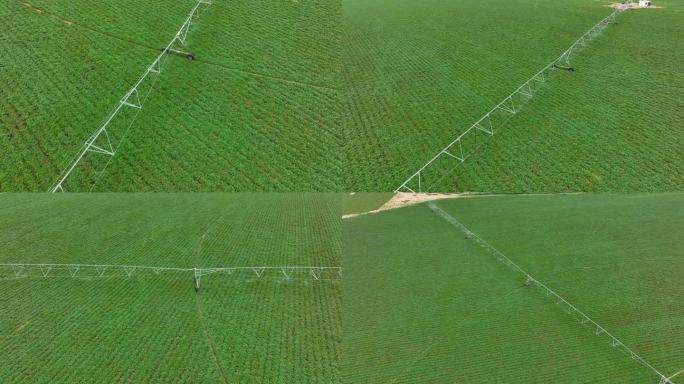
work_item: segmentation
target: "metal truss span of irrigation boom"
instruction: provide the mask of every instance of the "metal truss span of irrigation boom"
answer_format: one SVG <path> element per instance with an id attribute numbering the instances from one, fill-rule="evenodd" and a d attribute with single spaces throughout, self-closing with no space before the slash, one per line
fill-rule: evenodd
<path id="1" fill-rule="evenodd" d="M 74 170 L 89 152 L 109 157 L 109 162 L 116 153 L 127 132 L 130 128 L 154 86 L 162 70 L 165 59 L 170 52 L 177 52 L 174 48 L 178 43 L 184 47 L 190 25 L 199 15 L 201 7 L 210 5 L 213 0 L 198 0 L 176 34 L 151 64 L 147 68 L 143 74 L 138 80 L 124 95 L 98 128 L 91 135 L 85 142 L 80 150 L 68 166 L 64 169 L 56 183 L 50 188 L 50 192 L 65 192 L 65 183 Z M 122 119 L 121 113 L 126 110 L 132 110 L 132 117 L 121 123 L 123 128 L 117 143 L 113 137 L 113 133 L 108 130 L 118 116 Z"/>
<path id="2" fill-rule="evenodd" d="M 79 274 L 90 277 L 123 276 L 128 278 L 145 273 L 160 274 L 166 272 L 192 273 L 195 283 L 196 289 L 199 289 L 202 276 L 210 274 L 247 275 L 259 279 L 268 276 L 278 276 L 287 279 L 338 280 L 342 277 L 342 268 L 329 266 L 256 266 L 234 267 L 207 267 L 185 268 L 154 266 L 147 266 L 100 264 L 65 264 L 43 263 L 1 263 L 0 267 L 10 271 L 15 277 L 40 276 L 44 278 L 56 275 L 67 276 L 75 279 Z"/>
<path id="3" fill-rule="evenodd" d="M 535 278 L 519 266 L 500 251 L 473 232 L 451 215 L 439 207 L 433 202 L 429 202 L 428 207 L 434 212 L 446 221 L 460 230 L 470 239 L 474 241 L 507 266 L 517 273 L 521 274 L 525 277 L 527 285 L 539 287 L 548 297 L 550 297 L 570 315 L 575 317 L 581 325 L 591 328 L 596 336 L 605 337 L 610 341 L 610 345 L 626 353 L 634 360 L 643 366 L 653 371 L 660 379 L 660 384 L 674 384 L 669 378 L 656 369 L 643 358 L 618 339 L 607 330 L 593 320 L 587 315 L 539 280 Z"/>
<path id="4" fill-rule="evenodd" d="M 558 57 L 534 75 L 453 140 L 398 187 L 394 192 L 420 192 L 439 182 L 445 175 L 441 175 L 437 172 L 431 172 L 430 166 L 446 161 L 449 172 L 462 163 L 469 157 L 495 133 L 504 124 L 518 112 L 526 102 L 530 100 L 551 75 L 553 71 L 564 70 L 575 71 L 570 62 L 572 55 L 582 49 L 601 33 L 607 26 L 615 22 L 617 16 L 623 12 L 626 8 L 617 8 L 611 14 L 596 24 L 578 39 Z M 425 188 L 425 182 L 430 184 Z"/>

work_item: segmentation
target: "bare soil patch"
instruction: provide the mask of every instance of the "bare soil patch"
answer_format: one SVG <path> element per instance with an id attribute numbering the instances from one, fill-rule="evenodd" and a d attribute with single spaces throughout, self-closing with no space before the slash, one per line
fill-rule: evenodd
<path id="1" fill-rule="evenodd" d="M 343 220 L 344 219 L 367 214 L 376 213 L 384 211 L 403 207 L 413 205 L 432 200 L 463 197 L 471 194 L 467 193 L 412 193 L 400 192 L 395 194 L 392 198 L 380 207 L 380 208 L 366 212 L 342 215 Z"/>
<path id="2" fill-rule="evenodd" d="M 625 3 L 627 4 L 619 3 L 612 3 L 606 6 L 617 9 L 640 9 L 659 8 L 663 8 L 658 6 L 653 5 L 646 7 L 640 7 L 638 3 Z"/>

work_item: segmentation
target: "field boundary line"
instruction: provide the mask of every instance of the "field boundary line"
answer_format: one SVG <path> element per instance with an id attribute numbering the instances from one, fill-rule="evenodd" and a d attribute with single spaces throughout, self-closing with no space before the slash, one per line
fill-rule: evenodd
<path id="1" fill-rule="evenodd" d="M 192 9 L 177 33 L 156 58 L 147 68 L 143 74 L 133 86 L 127 91 L 97 130 L 93 132 L 83 145 L 81 149 L 62 172 L 57 182 L 50 188 L 50 192 L 65 192 L 64 183 L 88 152 L 109 156 L 108 164 L 114 156 L 123 142 L 128 131 L 134 122 L 160 76 L 164 60 L 170 53 L 174 51 L 173 47 L 178 42 L 184 45 L 190 25 L 197 16 L 201 5 L 211 5 L 212 0 L 198 0 L 196 4 Z M 111 136 L 107 129 L 114 119 L 124 108 L 130 108 L 134 110 L 133 116 L 117 145 L 113 145 Z M 140 95 L 143 84 L 150 74 L 155 75 L 149 88 L 141 99 Z"/>
<path id="2" fill-rule="evenodd" d="M 425 170 L 435 162 L 445 160 L 450 162 L 457 161 L 455 168 L 474 154 L 483 145 L 504 125 L 517 114 L 528 101 L 533 98 L 535 94 L 551 76 L 554 71 L 561 70 L 574 71 L 570 60 L 573 54 L 584 47 L 600 34 L 606 27 L 615 22 L 616 19 L 626 8 L 617 8 L 609 15 L 601 20 L 586 32 L 558 57 L 544 67 L 502 100 L 467 129 L 454 139 L 393 191 L 396 192 L 423 192 L 425 181 Z M 446 174 L 433 180 L 429 180 L 428 189 L 443 179 Z"/>
<path id="3" fill-rule="evenodd" d="M 545 292 L 546 296 L 553 297 L 554 301 L 563 308 L 569 315 L 573 315 L 582 325 L 591 327 L 597 336 L 605 335 L 610 340 L 611 346 L 626 353 L 635 361 L 657 374 L 660 380 L 660 384 L 674 384 L 669 378 L 659 371 L 642 357 L 628 347 L 607 330 L 556 292 L 524 270 L 499 250 L 466 227 L 454 217 L 439 207 L 433 202 L 428 202 L 427 206 L 435 213 L 450 224 L 462 231 L 468 239 L 474 240 L 479 245 L 515 272 L 522 274 L 526 279 L 526 285 L 536 286 L 541 288 Z"/>

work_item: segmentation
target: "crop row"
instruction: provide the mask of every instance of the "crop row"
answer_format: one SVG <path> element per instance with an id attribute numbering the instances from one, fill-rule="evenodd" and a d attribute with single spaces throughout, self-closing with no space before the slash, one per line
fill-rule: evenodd
<path id="1" fill-rule="evenodd" d="M 342 345 L 342 376 L 348 382 L 479 382 L 486 381 L 518 383 L 541 382 L 575 383 L 588 381 L 600 383 L 657 381 L 658 377 L 582 325 L 541 292 L 532 287 L 468 238 L 423 206 L 417 206 L 344 221 L 345 259 L 344 307 L 343 312 L 345 336 Z M 664 300 L 661 291 L 648 289 L 638 293 L 639 300 L 654 300 L 646 314 L 643 310 L 624 311 L 631 300 L 631 308 L 642 308 L 633 301 L 641 284 L 627 275 L 647 275 L 667 267 L 660 263 L 648 269 L 632 262 L 613 278 L 602 268 L 592 277 L 585 269 L 584 260 L 601 253 L 600 260 L 613 267 L 622 260 L 610 257 L 620 252 L 620 247 L 605 255 L 603 244 L 594 242 L 578 247 L 575 231 L 589 228 L 586 222 L 576 226 L 557 219 L 579 209 L 576 201 L 562 205 L 556 197 L 557 212 L 548 210 L 552 205 L 531 197 L 519 197 L 517 202 L 499 197 L 444 202 L 439 205 L 458 217 L 466 216 L 466 225 L 474 224 L 474 230 L 527 269 L 536 277 L 548 284 L 592 316 L 666 373 L 674 373 L 680 353 L 672 342 L 664 343 L 665 339 L 680 332 L 680 310 L 665 313 L 663 304 L 678 295 L 670 292 Z M 677 272 L 668 273 L 651 286 L 673 286 Z M 611 238 L 615 237 L 606 223 L 590 230 Z M 555 247 L 567 234 L 568 253 Z M 527 231 L 521 221 L 533 224 L 541 232 Z M 572 285 L 584 285 L 584 297 Z M 585 217 L 596 213 L 587 206 Z M 548 254 L 551 242 L 556 252 Z M 528 216 L 523 207 L 534 212 Z"/>
<path id="2" fill-rule="evenodd" d="M 473 199 L 466 203 L 444 202 L 439 205 L 456 217 L 470 229 L 499 249 L 529 273 L 556 291 L 665 374 L 672 374 L 680 369 L 682 352 L 676 341 L 684 336 L 684 310 L 675 302 L 682 294 L 679 282 L 684 266 L 678 255 L 682 245 L 673 241 L 672 234 L 682 224 L 682 214 L 671 208 L 682 203 L 682 194 L 659 195 L 591 196 L 555 196 L 531 198 L 511 198 Z M 570 315 L 567 321 L 574 321 Z"/>
<path id="3" fill-rule="evenodd" d="M 163 48 L 178 30 L 192 8 L 196 4 L 196 0 L 182 0 L 170 2 L 163 0 L 150 0 L 142 3 L 134 0 L 106 0 L 95 2 L 76 2 L 65 0 L 22 0 L 15 3 L 21 3 L 25 6 L 61 19 L 69 23 L 75 24 L 124 41 L 157 49 Z"/>
<path id="4" fill-rule="evenodd" d="M 0 162 L 0 189 L 44 191 L 56 180 L 60 172 L 125 91 L 130 87 L 157 52 L 89 29 L 72 22 L 15 2 L 6 2 L 1 6 L 0 15 L 5 26 L 0 34 L 0 43 L 5 51 L 12 52 L 8 57 L 2 75 L 6 85 L 0 92 L 0 144 L 4 154 Z"/>
<path id="5" fill-rule="evenodd" d="M 138 118 L 117 155 L 105 170 L 94 190 L 113 191 L 242 191 L 248 190 L 271 191 L 338 191 L 343 167 L 339 151 L 340 133 L 336 130 L 340 115 L 337 91 L 332 90 L 299 86 L 210 66 L 199 61 L 195 62 L 178 61 L 172 64 Z"/>
<path id="6" fill-rule="evenodd" d="M 301 281 L 284 283 L 263 280 L 255 282 L 214 280 L 196 297 L 191 285 L 180 279 L 157 275 L 157 278 L 124 280 L 111 278 L 96 280 L 68 279 L 24 279 L 2 280 L 0 335 L 0 344 L 7 353 L 0 368 L 0 379 L 4 382 L 52 382 L 56 381 L 115 382 L 121 381 L 150 382 L 186 381 L 191 382 L 220 382 L 223 375 L 231 382 L 249 382 L 258 376 L 269 382 L 336 382 L 337 356 L 340 329 L 338 288 L 331 281 L 313 285 Z"/>
<path id="7" fill-rule="evenodd" d="M 528 1 L 500 2 L 484 1 L 473 4 L 465 2 L 440 3 L 436 2 L 401 2 L 388 13 L 383 2 L 347 1 L 345 5 L 343 51 L 346 102 L 350 117 L 345 120 L 345 151 L 350 170 L 345 181 L 348 190 L 393 190 L 430 158 L 497 103 L 564 50 L 593 24 L 610 13 L 610 9 L 577 1 L 544 5 Z"/>
<path id="8" fill-rule="evenodd" d="M 198 59 L 238 70 L 321 86 L 334 88 L 339 87 L 340 73 L 340 38 L 341 2 L 332 0 L 272 2 L 268 0 L 236 1 L 214 1 L 190 37 L 189 44 L 198 54 Z"/>
<path id="9" fill-rule="evenodd" d="M 300 190 L 339 190 L 339 149 L 337 77 L 339 73 L 337 52 L 339 4 L 330 1 L 311 5 L 295 3 L 267 4 L 268 11 L 251 3 L 214 2 L 194 23 L 187 43 L 199 60 L 192 66 L 187 62 L 174 72 L 163 73 L 151 99 L 161 98 L 141 111 L 118 155 L 128 153 L 129 159 L 113 166 L 114 175 L 108 174 L 109 157 L 90 153 L 66 182 L 67 191 L 87 191 L 96 188 L 103 178 L 105 190 Z M 0 122 L 0 146 L 6 148 L 0 181 L 2 190 L 48 190 L 87 138 L 154 57 L 157 47 L 166 44 L 189 10 L 190 0 L 167 7 L 157 1 L 139 4 L 128 1 L 78 5 L 63 1 L 5 4 L 1 14 L 9 23 L 2 41 L 3 48 L 14 53 L 6 77 L 12 87 L 5 87 Z M 118 147 L 136 111 L 125 109 L 108 132 Z"/>
<path id="10" fill-rule="evenodd" d="M 576 72 L 562 74 L 546 87 L 477 154 L 457 169 L 432 190 L 528 191 L 651 191 L 680 190 L 684 182 L 679 171 L 683 166 L 684 152 L 679 144 L 684 138 L 680 128 L 684 120 L 679 95 L 684 84 L 677 74 L 679 59 L 676 54 L 663 56 L 660 52 L 675 52 L 677 24 L 671 15 L 653 10 L 623 12 L 614 28 L 610 28 L 574 59 Z"/>
<path id="11" fill-rule="evenodd" d="M 12 228 L 0 234 L 0 262 L 111 264 L 159 266 L 189 268 L 194 266 L 209 267 L 302 265 L 307 266 L 340 266 L 341 241 L 339 230 L 339 197 L 335 195 L 286 194 L 280 195 L 239 194 L 235 195 L 219 194 L 196 198 L 191 195 L 167 195 L 126 194 L 82 195 L 76 194 L 31 198 L 27 207 L 24 196 L 6 196 L 0 204 L 2 228 Z"/>
<path id="12" fill-rule="evenodd" d="M 342 7 L 336 2 L 214 2 L 193 25 L 188 44 L 198 59 L 191 63 L 173 55 L 170 67 L 123 142 L 123 129 L 111 133 L 123 144 L 115 158 L 90 154 L 68 182 L 69 191 L 193 191 L 392 190 L 443 146 L 609 11 L 606 7 L 577 0 L 561 4 L 540 4 L 523 0 L 503 4 L 489 0 L 476 3 L 401 2 L 388 14 L 384 2 L 347 0 Z M 579 71 L 554 80 L 464 167 L 444 164 L 452 174 L 433 189 L 437 190 L 563 191 L 568 190 L 672 190 L 681 188 L 679 133 L 681 80 L 677 78 L 676 13 L 653 10 L 626 11 L 617 24 L 575 58 Z M 167 6 L 158 0 L 139 5 L 128 0 L 80 4 L 39 1 L 3 3 L 0 13 L 6 27 L 0 34 L 0 43 L 10 54 L 3 76 L 8 84 L 0 93 L 0 190 L 47 190 L 89 136 L 172 34 L 193 2 L 186 0 Z"/>
<path id="13" fill-rule="evenodd" d="M 230 382 L 264 382 L 303 383 L 338 382 L 339 344 L 341 337 L 341 296 L 340 285 L 335 282 L 290 282 L 279 284 L 267 281 L 260 281 L 248 284 L 226 280 L 212 280 L 210 288 L 202 291 L 201 297 L 205 310 L 206 326 L 212 338 L 222 365 Z"/>
<path id="14" fill-rule="evenodd" d="M 128 275 L 125 269 L 108 268 L 100 278 L 98 268 L 55 269 L 0 267 L 0 349 L 13 351 L 0 368 L 1 382 L 130 382 L 221 382 L 223 375 L 228 382 L 254 382 L 255 377 L 267 382 L 338 383 L 341 302 L 340 277 L 336 272 L 320 271 L 319 281 L 308 270 L 296 271 L 267 270 L 255 271 L 216 272 L 202 275 L 199 295 L 193 290 L 193 274 L 189 271 L 134 270 Z M 119 264 L 189 268 L 195 265 L 206 267 L 261 265 L 336 265 L 340 264 L 339 196 L 319 194 L 171 194 L 66 194 L 31 196 L 21 194 L 3 196 L 0 205 L 0 226 L 11 229 L 0 232 L 0 262 Z"/>
<path id="15" fill-rule="evenodd" d="M 1 301 L 0 342 L 3 350 L 13 352 L 5 354 L 0 372 L 1 381 L 9 383 L 30 382 L 99 382 L 128 381 L 143 382 L 196 381 L 215 382 L 218 375 L 198 321 L 191 287 L 178 280 L 159 279 L 155 281 L 122 282 L 116 279 L 95 282 L 78 280 L 4 280 Z"/>

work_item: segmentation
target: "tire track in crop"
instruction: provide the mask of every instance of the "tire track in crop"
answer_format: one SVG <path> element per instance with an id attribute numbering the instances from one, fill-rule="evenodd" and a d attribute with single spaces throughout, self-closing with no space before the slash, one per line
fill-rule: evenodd
<path id="1" fill-rule="evenodd" d="M 406 369 L 393 378 L 387 383 L 394 384 L 400 379 L 413 370 L 415 364 L 427 357 L 434 348 L 435 346 L 448 340 L 438 339 L 433 342 L 429 345 L 419 354 L 415 358 L 411 363 L 407 365 Z M 461 324 L 465 324 L 469 320 L 474 318 L 481 313 L 485 313 L 487 309 L 506 299 L 511 295 L 517 292 L 521 288 L 525 285 L 521 285 L 498 297 L 486 303 L 476 310 L 467 316 L 461 319 Z"/>
<path id="2" fill-rule="evenodd" d="M 73 25 L 111 38 L 137 46 L 158 51 L 159 49 L 128 39 L 116 35 L 96 28 L 67 18 L 61 15 L 33 5 L 31 3 L 24 1 L 20 1 L 21 4 L 39 14 L 44 14 L 60 21 L 69 26 Z"/>
<path id="3" fill-rule="evenodd" d="M 458 190 L 557 191 L 581 190 L 586 191 L 657 191 L 681 189 L 682 179 L 679 171 L 683 151 L 677 144 L 682 138 L 675 128 L 678 122 L 677 87 L 676 57 L 664 55 L 671 43 L 666 37 L 672 34 L 667 22 L 661 20 L 656 28 L 651 28 L 647 34 L 634 33 L 635 28 L 617 28 L 608 30 L 604 36 L 576 57 L 578 71 L 570 76 L 563 74 L 555 85 L 542 90 L 544 97 L 536 98 L 510 127 L 491 143 L 486 158 L 475 159 L 447 183 L 441 183 L 439 190 Z M 639 52 L 639 60 L 634 60 L 633 51 Z M 625 23 L 635 23 L 626 15 Z M 533 155 L 521 154 L 520 148 Z M 640 107 L 651 104 L 659 108 Z M 544 161 L 530 161 L 533 157 Z"/>
<path id="4" fill-rule="evenodd" d="M 233 78 L 217 71 L 204 71 L 194 68 L 192 72 L 203 73 L 192 86 L 175 87 L 168 85 L 181 76 L 180 72 L 169 71 L 170 82 L 165 83 L 167 97 L 156 99 L 151 107 L 155 109 L 146 119 L 144 125 L 163 125 L 174 128 L 161 132 L 138 133 L 128 142 L 135 142 L 137 148 L 146 148 L 144 156 L 134 154 L 142 152 L 131 145 L 122 151 L 125 155 L 113 161 L 114 169 L 110 168 L 109 172 L 119 178 L 133 173 L 127 169 L 148 169 L 145 175 L 132 175 L 151 186 L 161 181 L 174 179 L 175 184 L 185 189 L 192 176 L 209 177 L 208 181 L 192 182 L 193 188 L 220 185 L 252 185 L 259 189 L 275 189 L 271 185 L 293 184 L 291 180 L 306 178 L 313 189 L 337 190 L 337 180 L 331 180 L 322 187 L 319 176 L 315 184 L 311 179 L 317 175 L 337 175 L 341 165 L 336 154 L 330 152 L 326 143 L 338 143 L 340 139 L 334 129 L 338 121 L 335 92 L 302 88 L 292 96 L 293 89 L 288 86 L 274 86 L 278 83 L 245 75 L 235 77 L 237 88 L 224 81 Z M 101 190 L 112 189 L 118 190 L 121 185 L 129 185 L 131 181 L 111 179 Z M 216 157 L 199 169 L 194 159 L 209 154 Z M 173 95 L 187 93 L 195 95 L 180 106 Z M 162 111 L 169 108 L 182 108 L 182 113 L 170 117 Z M 258 157 L 253 148 L 260 148 L 260 152 L 272 154 L 269 159 Z M 218 92 L 229 94 L 227 101 L 214 95 Z M 218 119 L 224 115 L 229 116 L 228 125 Z M 173 175 L 168 175 L 168 169 L 178 169 Z M 289 106 L 280 100 L 293 99 Z M 293 187 L 298 190 L 304 189 L 300 184 Z M 189 157 L 192 161 L 184 161 L 183 156 Z M 289 145 L 283 150 L 283 142 Z"/>
<path id="5" fill-rule="evenodd" d="M 11 148 L 3 162 L 12 166 L 6 166 L 7 171 L 0 182 L 2 189 L 45 191 L 45 182 L 56 178 L 63 165 L 82 144 L 82 138 L 91 133 L 92 126 L 100 122 L 97 111 L 107 110 L 121 95 L 117 90 L 124 84 L 131 82 L 139 75 L 135 67 L 144 65 L 139 58 L 145 50 L 103 35 L 100 39 L 83 28 L 69 28 L 55 18 L 29 10 L 19 2 L 9 2 L 2 6 L 3 20 L 12 34 L 12 38 L 0 38 L 6 51 L 14 52 L 2 66 L 9 84 L 0 97 L 3 101 L 0 110 L 6 109 L 10 112 L 0 118 L 0 127 L 6 127 L 10 134 L 0 137 L 0 147 L 7 149 Z M 36 103 L 36 95 L 40 95 L 40 103 Z"/>
<path id="6" fill-rule="evenodd" d="M 209 333 L 209 331 L 205 317 L 205 310 L 200 295 L 199 290 L 195 290 L 195 299 L 198 311 L 198 318 L 210 349 L 214 358 L 215 363 L 221 375 L 222 381 L 224 384 L 228 383 L 227 377 L 221 364 L 218 352 Z M 204 233 L 200 236 L 197 248 L 196 249 L 192 256 L 192 264 L 196 269 L 197 265 L 197 258 L 200 252 L 206 236 L 209 231 L 211 224 L 215 222 L 219 217 L 215 217 L 211 222 L 207 224 Z"/>
<path id="7" fill-rule="evenodd" d="M 244 70 L 237 68 L 228 66 L 214 62 L 206 60 L 195 60 L 198 62 L 213 66 L 222 68 L 226 70 L 237 72 L 250 75 L 255 77 L 267 79 L 298 86 L 306 87 L 323 90 L 340 91 L 340 89 L 334 87 L 312 83 L 299 81 L 283 77 L 276 76 L 264 74 L 256 72 Z"/>
<path id="8" fill-rule="evenodd" d="M 205 313 L 204 308 L 199 292 L 195 292 L 195 297 L 198 310 L 198 318 L 202 326 L 203 332 L 206 337 L 217 367 L 221 375 L 222 381 L 224 384 L 228 384 L 227 377 L 220 363 L 219 356 L 208 330 L 205 318 Z"/>
<path id="9" fill-rule="evenodd" d="M 341 14 L 341 2 L 327 0 L 312 2 L 275 2 L 263 0 L 257 0 L 250 2 L 216 2 L 194 36 L 198 47 L 215 61 L 250 71 L 265 73 L 277 77 L 281 76 L 305 82 L 335 84 L 339 83 L 336 77 L 338 72 L 339 18 Z"/>
<path id="10" fill-rule="evenodd" d="M 126 43 L 159 52 L 158 48 L 113 34 L 96 28 L 89 25 L 71 20 L 61 15 L 33 5 L 28 2 L 21 2 L 21 4 L 39 14 L 45 14 L 62 22 L 69 26 L 73 25 Z M 325 85 L 318 84 L 299 81 L 283 77 L 269 75 L 228 66 L 214 62 L 200 59 L 195 61 L 201 63 L 222 68 L 228 70 L 251 75 L 257 77 L 299 86 L 325 90 L 339 91 L 339 89 Z"/>

